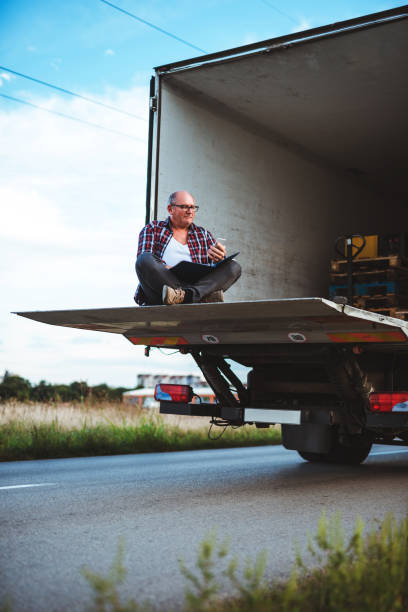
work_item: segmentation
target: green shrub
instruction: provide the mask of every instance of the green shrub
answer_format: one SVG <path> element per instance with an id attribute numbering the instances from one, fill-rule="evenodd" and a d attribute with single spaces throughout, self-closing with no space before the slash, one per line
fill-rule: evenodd
<path id="1" fill-rule="evenodd" d="M 363 522 L 358 519 L 352 536 L 346 545 L 339 514 L 329 522 L 324 514 L 319 523 L 318 533 L 309 546 L 310 555 L 318 566 L 310 571 L 299 555 L 291 579 L 282 591 L 287 610 L 311 612 L 338 612 L 352 609 L 364 612 L 395 612 L 408 609 L 408 515 L 399 522 L 392 515 L 387 515 L 378 528 L 372 527 L 365 538 L 363 534 Z"/>
<path id="2" fill-rule="evenodd" d="M 11 399 L 15 399 L 19 401 L 25 401 L 29 399 L 32 390 L 31 383 L 27 380 L 17 375 L 12 375 L 6 370 L 0 384 L 0 401 L 7 401 Z"/>
<path id="3" fill-rule="evenodd" d="M 122 603 L 119 591 L 119 586 L 123 584 L 127 571 L 123 563 L 124 548 L 121 540 L 118 545 L 117 553 L 110 569 L 106 576 L 93 572 L 87 568 L 83 568 L 82 573 L 92 588 L 94 597 L 92 607 L 89 609 L 95 612 L 141 612 L 148 609 L 148 604 L 140 606 L 132 599 Z"/>
<path id="4" fill-rule="evenodd" d="M 268 592 L 268 585 L 264 577 L 266 562 L 266 552 L 261 552 L 253 562 L 247 559 L 244 569 L 237 574 L 239 567 L 237 559 L 228 557 L 228 541 L 218 544 L 215 531 L 206 537 L 200 544 L 196 564 L 195 572 L 187 567 L 183 560 L 179 560 L 180 568 L 188 583 L 185 593 L 185 604 L 184 609 L 189 612 L 206 612 L 210 610 L 227 609 L 238 606 L 237 610 L 245 609 L 258 610 L 259 605 L 264 601 Z M 234 599 L 222 597 L 223 586 L 222 579 L 228 579 L 237 594 Z"/>
<path id="5" fill-rule="evenodd" d="M 267 555 L 262 553 L 253 561 L 248 560 L 241 570 L 238 561 L 229 557 L 227 542 L 219 543 L 213 532 L 200 544 L 195 568 L 190 569 L 180 560 L 181 570 L 187 581 L 185 596 L 184 612 L 288 612 L 348 612 L 352 610 L 363 612 L 402 612 L 408 609 L 408 514 L 399 523 L 392 515 L 387 515 L 378 528 L 372 527 L 367 536 L 363 536 L 363 523 L 358 518 L 352 537 L 346 542 L 338 515 L 329 521 L 324 514 L 321 518 L 315 538 L 309 541 L 309 548 L 311 567 L 298 554 L 290 577 L 283 581 L 267 582 L 264 576 Z M 116 612 L 141 610 L 134 600 L 121 604 L 116 586 L 123 582 L 123 549 L 119 549 L 118 555 L 107 577 L 89 573 L 84 573 L 94 592 L 94 612 Z M 227 583 L 234 589 L 234 594 L 225 596 Z"/>
<path id="6" fill-rule="evenodd" d="M 89 386 L 85 381 L 75 381 L 68 385 L 52 384 L 42 380 L 36 385 L 25 379 L 17 375 L 11 374 L 6 370 L 0 382 L 0 402 L 5 402 L 11 400 L 22 401 L 47 402 L 70 401 L 83 403 L 85 400 L 91 403 L 103 401 L 121 402 L 123 392 L 130 389 L 123 387 L 112 388 L 105 384 L 97 385 L 93 387 Z"/>

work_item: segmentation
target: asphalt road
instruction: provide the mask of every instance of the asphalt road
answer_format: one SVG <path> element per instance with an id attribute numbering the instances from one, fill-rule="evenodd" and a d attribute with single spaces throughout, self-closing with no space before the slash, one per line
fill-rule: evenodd
<path id="1" fill-rule="evenodd" d="M 289 572 L 294 556 L 295 540 L 304 550 L 308 532 L 314 533 L 322 510 L 326 509 L 329 515 L 339 510 L 346 528 L 350 531 L 358 514 L 364 519 L 382 518 L 388 510 L 402 517 L 407 507 L 408 448 L 376 446 L 364 464 L 357 467 L 323 466 L 306 463 L 295 453 L 276 446 L 254 448 L 5 463 L 0 464 L 0 602 L 7 595 L 11 595 L 14 612 L 82 610 L 91 602 L 92 591 L 80 573 L 83 566 L 99 572 L 106 572 L 115 554 L 119 536 L 124 540 L 126 550 L 125 558 L 128 574 L 122 593 L 140 600 L 151 599 L 156 605 L 181 603 L 186 582 L 179 571 L 177 559 L 182 556 L 188 565 L 194 564 L 199 543 L 211 529 L 217 529 L 220 539 L 230 535 L 230 550 L 243 560 L 262 550 L 268 551 L 268 575 L 280 576 Z"/>

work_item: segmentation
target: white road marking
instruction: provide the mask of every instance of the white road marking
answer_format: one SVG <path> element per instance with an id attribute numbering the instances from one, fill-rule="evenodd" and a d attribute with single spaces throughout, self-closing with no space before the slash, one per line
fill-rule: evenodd
<path id="1" fill-rule="evenodd" d="M 386 455 L 390 454 L 403 453 L 408 453 L 408 450 L 393 450 L 389 451 L 382 451 L 374 453 L 372 453 L 368 456 Z"/>
<path id="2" fill-rule="evenodd" d="M 16 485 L 0 486 L 0 490 L 14 489 L 23 488 L 39 487 L 46 486 L 54 486 L 58 483 L 39 483 L 37 484 L 26 484 Z"/>

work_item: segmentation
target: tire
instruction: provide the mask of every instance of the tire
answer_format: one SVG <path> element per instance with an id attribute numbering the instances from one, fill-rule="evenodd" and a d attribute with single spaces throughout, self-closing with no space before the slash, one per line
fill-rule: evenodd
<path id="1" fill-rule="evenodd" d="M 322 463 L 326 460 L 327 461 L 326 456 L 327 458 L 327 453 L 325 454 L 310 452 L 297 451 L 300 456 L 300 457 L 309 462 L 316 463 Z"/>
<path id="2" fill-rule="evenodd" d="M 371 449 L 372 443 L 365 440 L 359 444 L 349 445 L 342 445 L 336 437 L 336 439 L 332 449 L 327 453 L 319 453 L 298 451 L 299 455 L 308 462 L 350 465 L 357 465 L 363 462 L 367 457 Z"/>

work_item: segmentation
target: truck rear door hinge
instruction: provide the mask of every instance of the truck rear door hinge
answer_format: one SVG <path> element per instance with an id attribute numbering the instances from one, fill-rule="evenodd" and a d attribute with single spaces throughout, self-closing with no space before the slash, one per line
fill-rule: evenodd
<path id="1" fill-rule="evenodd" d="M 150 110 L 154 112 L 158 111 L 157 110 L 157 96 L 153 96 L 151 97 L 150 98 Z"/>

